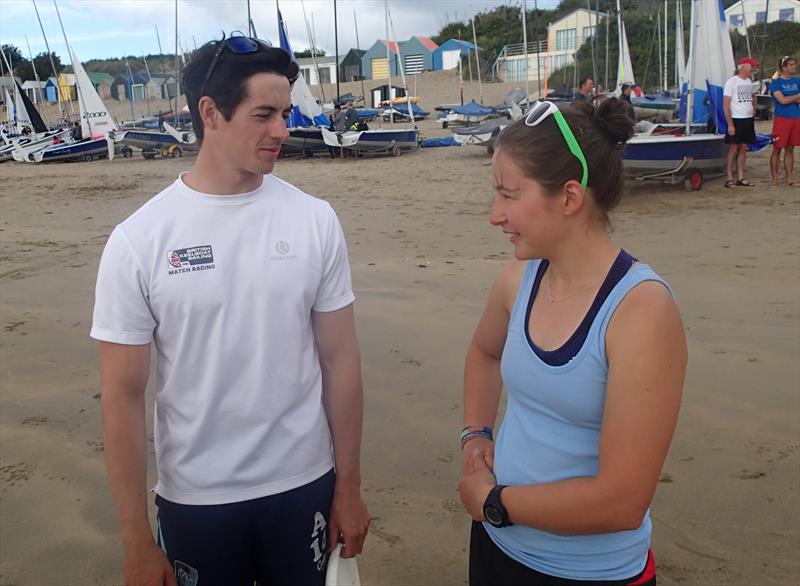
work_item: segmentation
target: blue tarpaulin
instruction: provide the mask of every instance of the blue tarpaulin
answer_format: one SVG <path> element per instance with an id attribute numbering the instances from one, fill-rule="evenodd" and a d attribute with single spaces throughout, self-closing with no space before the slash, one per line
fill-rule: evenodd
<path id="1" fill-rule="evenodd" d="M 421 141 L 420 146 L 422 148 L 443 147 L 448 146 L 462 146 L 451 136 L 447 137 L 439 138 L 432 138 Z"/>
<path id="2" fill-rule="evenodd" d="M 452 112 L 467 116 L 476 116 L 492 114 L 495 110 L 492 108 L 483 106 L 472 100 L 466 104 L 451 109 Z"/>

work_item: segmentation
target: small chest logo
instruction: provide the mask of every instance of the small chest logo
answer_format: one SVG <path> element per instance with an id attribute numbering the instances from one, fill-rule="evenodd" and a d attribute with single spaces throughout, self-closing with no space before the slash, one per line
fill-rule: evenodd
<path id="1" fill-rule="evenodd" d="M 276 243 L 275 248 L 276 252 L 281 255 L 287 255 L 290 250 L 290 246 L 285 240 L 281 240 Z"/>
<path id="2" fill-rule="evenodd" d="M 167 255 L 168 269 L 168 274 L 173 275 L 189 273 L 198 271 L 211 270 L 215 269 L 213 251 L 211 245 L 200 245 L 179 249 L 169 251 Z"/>
<path id="3" fill-rule="evenodd" d="M 274 245 L 274 249 L 277 254 L 269 257 L 270 261 L 278 261 L 297 260 L 297 254 L 291 254 L 292 248 L 288 242 L 284 240 L 278 240 Z"/>

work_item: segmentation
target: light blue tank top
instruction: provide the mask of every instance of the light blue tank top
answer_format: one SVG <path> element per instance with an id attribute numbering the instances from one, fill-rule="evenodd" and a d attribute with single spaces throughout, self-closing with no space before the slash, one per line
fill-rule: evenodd
<path id="1" fill-rule="evenodd" d="M 609 293 L 591 325 L 585 341 L 573 359 L 561 366 L 547 365 L 533 350 L 526 336 L 526 311 L 540 261 L 528 261 L 511 316 L 501 362 L 501 374 L 508 393 L 507 409 L 496 441 L 494 470 L 498 483 L 509 485 L 541 484 L 577 477 L 596 476 L 599 470 L 599 443 L 608 371 L 605 343 L 606 330 L 614 311 L 630 290 L 643 281 L 654 280 L 668 286 L 647 264 L 634 264 Z M 485 522 L 484 527 L 498 547 L 514 560 L 545 574 L 576 580 L 622 580 L 637 575 L 645 567 L 651 534 L 649 509 L 640 527 L 634 530 L 592 535 L 568 535 L 552 533 L 521 525 L 498 529 Z"/>

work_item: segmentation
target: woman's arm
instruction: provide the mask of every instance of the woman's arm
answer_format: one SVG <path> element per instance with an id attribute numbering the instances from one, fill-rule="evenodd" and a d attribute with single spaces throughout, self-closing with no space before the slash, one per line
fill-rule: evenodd
<path id="1" fill-rule="evenodd" d="M 599 469 L 597 476 L 574 478 L 546 484 L 511 486 L 503 490 L 501 498 L 512 522 L 562 534 L 594 534 L 638 528 L 652 499 L 677 420 L 682 392 L 687 358 L 683 327 L 679 312 L 667 290 L 657 282 L 646 282 L 633 289 L 615 312 L 607 330 L 606 344 L 609 367 L 605 409 L 600 440 Z M 474 519 L 483 520 L 482 505 L 495 480 L 489 469 L 475 461 L 472 471 L 461 483 L 462 498 Z"/>
<path id="2" fill-rule="evenodd" d="M 505 267 L 494 283 L 490 295 L 467 352 L 464 373 L 464 426 L 493 428 L 497 415 L 502 385 L 500 370 L 500 361 L 507 333 L 509 319 L 524 268 L 524 263 L 515 261 Z M 493 467 L 493 443 L 486 439 L 480 438 L 468 441 L 464 450 L 466 467 L 467 460 L 475 449 L 479 449 L 480 455 L 486 458 L 488 467 Z"/>

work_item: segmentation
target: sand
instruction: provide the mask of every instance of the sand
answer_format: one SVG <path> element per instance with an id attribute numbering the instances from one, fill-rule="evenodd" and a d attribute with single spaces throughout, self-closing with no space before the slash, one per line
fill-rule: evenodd
<path id="1" fill-rule="evenodd" d="M 754 188 L 724 189 L 720 179 L 710 180 L 700 193 L 654 184 L 631 184 L 613 219 L 616 242 L 657 269 L 672 284 L 687 327 L 690 361 L 681 418 L 653 505 L 654 541 L 660 584 L 798 584 L 800 407 L 797 390 L 800 379 L 800 189 L 768 190 L 767 153 L 748 157 Z M 487 153 L 475 147 L 422 150 L 396 158 L 283 160 L 275 174 L 331 202 L 339 214 L 350 246 L 366 395 L 363 452 L 364 494 L 374 521 L 360 565 L 364 584 L 466 584 L 468 522 L 455 489 L 460 474 L 461 376 L 465 350 L 494 277 L 510 257 L 510 244 L 487 220 L 492 195 Z M 134 159 L 39 166 L 5 163 L 0 166 L 2 268 L 0 272 L 0 387 L 0 585 L 104 585 L 120 583 L 121 553 L 117 524 L 105 478 L 100 419 L 97 344 L 89 339 L 94 281 L 103 244 L 114 226 L 192 165 L 192 158 L 147 161 L 136 155 Z M 436 80 L 437 95 L 422 106 L 458 99 L 451 78 Z M 433 121 L 422 126 L 427 137 L 443 133 Z M 500 85 L 489 85 L 496 98 L 506 92 Z"/>

